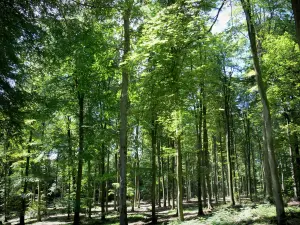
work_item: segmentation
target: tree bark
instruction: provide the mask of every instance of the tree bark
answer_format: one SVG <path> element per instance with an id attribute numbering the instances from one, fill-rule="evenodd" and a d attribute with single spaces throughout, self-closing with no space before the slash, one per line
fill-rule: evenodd
<path id="1" fill-rule="evenodd" d="M 22 206 L 20 214 L 20 225 L 24 225 L 25 224 L 25 220 L 26 202 L 26 194 L 28 186 L 28 182 L 29 168 L 30 155 L 31 147 L 32 137 L 33 135 L 32 128 L 30 128 L 30 132 L 28 145 L 27 150 L 26 162 L 25 169 L 25 179 L 23 189 L 22 197 L 22 201 L 21 206 Z"/>
<path id="2" fill-rule="evenodd" d="M 67 215 L 68 220 L 70 219 L 71 209 L 71 176 L 72 168 L 71 164 L 72 160 L 72 154 L 71 137 L 71 131 L 70 127 L 71 121 L 71 119 L 68 115 L 67 120 L 67 130 L 68 148 L 68 200 Z"/>
<path id="3" fill-rule="evenodd" d="M 109 188 L 109 181 L 107 178 L 106 183 L 106 201 L 105 199 L 106 204 L 105 209 L 107 215 L 108 212 L 108 208 L 109 194 L 109 190 L 108 192 Z M 110 155 L 108 151 L 107 156 L 107 163 L 106 167 L 107 165 L 106 173 L 109 174 L 109 160 L 110 162 L 109 157 Z"/>
<path id="4" fill-rule="evenodd" d="M 173 155 L 172 160 L 172 209 L 175 209 L 175 185 L 176 187 L 175 178 L 175 158 Z M 172 144 L 173 149 L 174 148 L 174 144 Z"/>
<path id="5" fill-rule="evenodd" d="M 197 143 L 197 169 L 198 177 L 197 175 L 198 193 L 198 216 L 200 216 L 204 215 L 202 203 L 202 179 L 202 135 L 202 102 L 201 98 L 203 98 L 200 96 L 199 104 L 197 105 L 196 116 L 196 123 Z"/>
<path id="6" fill-rule="evenodd" d="M 100 202 L 101 208 L 101 220 L 105 220 L 105 183 L 104 179 L 105 175 L 105 147 L 104 143 L 102 143 L 101 149 L 100 172 L 101 170 L 101 193 L 100 198 L 101 198 Z M 103 126 L 106 127 L 106 126 L 107 125 Z"/>
<path id="7" fill-rule="evenodd" d="M 137 125 L 136 127 L 135 146 L 136 144 L 135 149 L 135 190 L 134 205 L 135 207 L 140 208 L 139 200 L 140 198 L 139 181 L 139 148 L 139 125 Z"/>
<path id="8" fill-rule="evenodd" d="M 158 171 L 158 188 L 157 192 L 158 196 L 157 195 L 158 201 L 158 207 L 161 208 L 161 197 L 160 193 L 161 187 L 161 164 L 160 149 L 160 139 L 158 135 L 157 136 L 157 155 Z"/>
<path id="9" fill-rule="evenodd" d="M 152 214 L 151 219 L 153 224 L 156 224 L 157 222 L 156 214 L 155 212 L 156 198 L 155 194 L 156 184 L 156 140 L 156 135 L 157 127 L 155 118 L 153 115 L 152 124 L 151 134 L 152 148 L 152 153 L 151 157 L 152 167 L 152 177 L 151 196 L 151 203 L 152 207 L 151 212 Z"/>
<path id="10" fill-rule="evenodd" d="M 224 162 L 223 149 L 222 140 L 222 136 L 220 131 L 219 138 L 219 143 L 220 143 L 219 145 L 221 157 L 221 164 L 222 180 L 222 192 L 223 204 L 227 203 L 226 202 L 226 195 L 225 180 Z"/>
<path id="11" fill-rule="evenodd" d="M 91 161 L 89 158 L 88 163 L 88 218 L 91 218 L 92 210 L 92 184 L 91 169 L 91 162 L 89 161 Z"/>
<path id="12" fill-rule="evenodd" d="M 291 160 L 291 174 L 292 172 L 294 195 L 294 196 L 296 200 L 299 196 L 299 172 L 297 166 L 297 160 L 296 162 L 297 154 L 296 156 L 298 146 L 297 139 L 297 137 L 295 133 L 291 134 L 290 128 L 290 124 L 291 122 L 289 116 L 286 116 L 287 122 L 287 132 L 289 143 L 289 152 Z M 299 153 L 299 150 L 298 151 Z"/>
<path id="13" fill-rule="evenodd" d="M 171 204 L 170 199 L 170 189 L 169 191 L 170 183 L 169 185 L 170 181 L 170 173 L 169 169 L 170 165 L 170 158 L 168 154 L 167 159 L 167 179 L 166 184 L 167 182 L 166 186 L 166 190 L 167 194 L 166 192 L 168 205 L 169 208 Z"/>
<path id="14" fill-rule="evenodd" d="M 183 201 L 182 190 L 183 192 L 182 183 L 182 161 L 181 144 L 181 137 L 179 134 L 179 137 L 177 139 L 177 191 L 177 200 L 178 216 L 180 221 L 182 221 L 184 220 L 183 209 Z"/>
<path id="15" fill-rule="evenodd" d="M 213 137 L 213 151 L 214 157 L 213 155 L 214 167 L 214 182 L 213 189 L 215 197 L 215 204 L 218 204 L 218 166 L 217 149 L 217 142 L 215 134 Z"/>
<path id="16" fill-rule="evenodd" d="M 83 122 L 84 116 L 84 96 L 83 94 L 78 92 L 79 113 L 79 140 L 78 159 L 78 167 L 76 185 L 76 198 L 75 202 L 74 219 L 74 225 L 79 225 L 80 223 L 80 210 L 81 192 L 82 172 L 83 162 L 83 154 L 84 148 L 83 150 L 84 138 Z"/>
<path id="17" fill-rule="evenodd" d="M 251 13 L 251 6 L 249 0 L 241 0 L 243 8 L 245 14 L 248 27 L 248 32 L 253 59 L 255 72 L 256 72 L 256 77 L 258 89 L 263 107 L 263 111 L 264 127 L 266 131 L 266 137 L 268 152 L 268 156 L 271 174 L 272 179 L 273 191 L 273 196 L 275 201 L 277 217 L 277 221 L 279 225 L 284 224 L 286 220 L 281 190 L 279 182 L 277 163 L 275 156 L 274 143 L 273 145 L 272 122 L 269 104 L 267 96 L 265 87 L 263 82 L 259 59 L 257 49 L 256 34 Z"/>
<path id="18" fill-rule="evenodd" d="M 211 188 L 210 169 L 209 155 L 208 144 L 208 134 L 206 120 L 206 106 L 207 105 L 203 104 L 203 142 L 204 156 L 205 174 L 206 184 L 207 188 L 206 188 L 208 196 L 207 206 L 209 210 L 210 209 L 212 208 L 212 195 Z M 204 183 L 205 185 L 205 182 Z"/>
<path id="19" fill-rule="evenodd" d="M 224 88 L 225 108 L 225 122 L 226 130 L 225 128 L 226 136 L 226 148 L 227 156 L 228 182 L 228 186 L 229 194 L 231 202 L 231 205 L 235 205 L 235 202 L 233 188 L 233 181 L 232 168 L 232 164 L 231 139 L 230 117 L 230 109 L 229 104 L 230 98 L 229 91 L 230 85 L 228 81 L 227 80 L 226 74 L 224 74 Z"/>
<path id="20" fill-rule="evenodd" d="M 120 107 L 120 118 L 121 122 L 120 127 L 120 192 L 119 201 L 120 221 L 120 225 L 128 225 L 126 200 L 127 192 L 127 183 L 126 179 L 127 163 L 127 123 L 128 103 L 129 99 L 128 94 L 129 70 L 128 66 L 126 64 L 122 66 L 122 85 Z M 125 0 L 124 7 L 123 17 L 124 39 L 124 52 L 122 61 L 125 63 L 127 59 L 130 49 L 130 19 L 132 4 L 132 0 Z"/>
<path id="21" fill-rule="evenodd" d="M 37 221 L 39 221 L 40 223 L 41 219 L 41 193 L 40 180 L 38 180 L 38 208 L 37 217 Z"/>

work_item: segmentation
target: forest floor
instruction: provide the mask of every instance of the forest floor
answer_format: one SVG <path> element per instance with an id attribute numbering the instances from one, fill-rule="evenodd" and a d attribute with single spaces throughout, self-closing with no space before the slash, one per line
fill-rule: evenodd
<path id="1" fill-rule="evenodd" d="M 184 202 L 184 214 L 185 222 L 180 222 L 177 220 L 176 211 L 166 207 L 157 208 L 158 224 L 163 224 L 178 225 L 176 224 L 189 225 L 195 224 L 204 225 L 261 225 L 276 224 L 275 207 L 269 204 L 253 203 L 246 201 L 233 207 L 226 204 L 220 204 L 211 210 L 204 209 L 205 216 L 199 217 L 197 215 L 197 200 L 192 200 L 188 202 Z M 36 219 L 27 219 L 25 224 L 40 225 L 71 225 L 73 222 L 67 219 L 67 214 L 62 213 L 61 209 L 48 208 L 48 217 L 43 217 L 42 222 L 37 222 Z M 128 220 L 130 225 L 142 225 L 151 224 L 151 205 L 145 202 L 141 202 L 141 208 L 136 208 L 134 212 L 131 211 L 131 207 L 128 207 Z M 93 208 L 92 218 L 88 219 L 83 213 L 81 221 L 83 225 L 94 225 L 98 224 L 109 225 L 115 225 L 119 224 L 118 219 L 118 213 L 114 211 L 112 205 L 110 205 L 109 212 L 106 216 L 106 220 L 102 221 L 100 219 L 100 207 Z M 286 210 L 288 225 L 300 225 L 300 212 L 299 201 L 293 206 L 289 206 L 285 208 Z M 18 218 L 10 220 L 8 224 L 18 224 Z"/>

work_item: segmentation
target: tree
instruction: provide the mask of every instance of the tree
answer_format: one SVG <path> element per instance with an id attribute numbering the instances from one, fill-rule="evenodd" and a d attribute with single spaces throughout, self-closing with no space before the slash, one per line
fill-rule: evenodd
<path id="1" fill-rule="evenodd" d="M 252 54 L 255 72 L 256 72 L 256 76 L 257 84 L 263 107 L 263 111 L 264 127 L 266 135 L 266 139 L 268 151 L 268 156 L 272 179 L 273 193 L 274 200 L 276 205 L 277 219 L 278 224 L 285 224 L 285 214 L 282 196 L 279 181 L 277 167 L 277 163 L 275 157 L 272 129 L 272 121 L 271 117 L 269 104 L 264 83 L 263 82 L 261 68 L 258 55 L 256 37 L 255 28 L 253 24 L 253 19 L 251 13 L 251 5 L 249 0 L 241 0 L 241 1 L 246 18 L 250 43 Z"/>

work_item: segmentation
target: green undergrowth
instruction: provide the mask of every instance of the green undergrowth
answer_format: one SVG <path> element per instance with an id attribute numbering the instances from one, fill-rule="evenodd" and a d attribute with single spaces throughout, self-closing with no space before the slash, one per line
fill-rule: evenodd
<path id="1" fill-rule="evenodd" d="M 203 217 L 194 218 L 190 220 L 188 218 L 185 222 L 175 221 L 170 222 L 167 224 L 175 225 L 179 224 L 184 225 L 191 225 L 195 224 L 204 225 L 246 225 L 250 224 L 255 225 L 263 225 L 276 224 L 276 213 L 274 205 L 264 204 L 257 205 L 253 204 L 248 204 L 246 205 L 240 205 L 232 207 L 227 205 L 216 207 L 211 213 L 206 215 Z M 287 207 L 285 208 L 288 220 L 295 220 L 300 221 L 300 207 Z M 187 212 L 191 212 L 190 208 Z"/>

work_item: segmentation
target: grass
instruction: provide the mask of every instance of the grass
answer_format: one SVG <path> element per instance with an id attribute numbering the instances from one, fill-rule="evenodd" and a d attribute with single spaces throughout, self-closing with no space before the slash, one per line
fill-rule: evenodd
<path id="1" fill-rule="evenodd" d="M 193 201 L 188 203 L 184 203 L 184 213 L 185 221 L 182 222 L 177 220 L 176 214 L 176 210 L 173 210 L 167 207 L 157 209 L 158 224 L 165 225 L 193 225 L 195 224 L 204 225 L 267 225 L 276 224 L 276 211 L 274 206 L 269 204 L 257 204 L 249 202 L 242 202 L 244 203 L 233 207 L 229 205 L 221 205 L 217 206 L 211 211 L 204 209 L 205 215 L 200 217 L 197 216 L 197 201 Z M 92 219 L 88 219 L 83 213 L 81 221 L 83 225 L 94 225 L 98 224 L 109 225 L 115 225 L 119 224 L 119 214 L 111 209 L 107 215 L 105 220 L 101 221 L 100 216 L 100 210 L 95 207 Z M 128 211 L 128 222 L 132 225 L 151 224 L 151 212 L 148 203 L 144 203 L 142 207 L 134 212 Z M 35 218 L 27 222 L 28 224 L 37 225 L 56 225 L 60 224 L 71 225 L 73 220 L 68 220 L 66 214 L 55 211 L 48 216 L 43 218 L 43 222 L 38 223 Z M 285 209 L 289 225 L 300 225 L 300 207 L 286 207 Z M 16 217 L 12 223 L 16 225 L 17 221 Z"/>
<path id="2" fill-rule="evenodd" d="M 203 217 L 193 219 L 182 222 L 175 220 L 167 224 L 174 225 L 190 225 L 194 224 L 205 225 L 258 225 L 263 225 L 276 224 L 276 210 L 274 206 L 267 204 L 261 204 L 257 205 L 253 204 L 249 204 L 245 205 L 241 205 L 232 207 L 225 205 L 215 208 L 211 215 L 207 215 Z M 293 225 L 300 224 L 300 207 L 285 207 L 286 213 L 289 223 Z M 191 212 L 190 208 L 187 212 Z"/>

